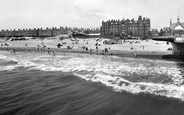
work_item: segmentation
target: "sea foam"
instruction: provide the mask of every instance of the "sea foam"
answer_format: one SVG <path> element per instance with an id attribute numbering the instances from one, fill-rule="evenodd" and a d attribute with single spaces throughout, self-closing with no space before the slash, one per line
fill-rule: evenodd
<path id="1" fill-rule="evenodd" d="M 42 53 L 44 54 L 36 53 L 21 53 L 23 54 L 12 55 L 8 57 L 3 57 L 3 58 L 16 60 L 18 63 L 14 65 L 7 65 L 0 69 L 1 70 L 5 70 L 12 71 L 19 67 L 23 67 L 28 68 L 28 70 L 54 71 L 71 72 L 80 77 L 86 80 L 93 82 L 98 82 L 103 84 L 106 86 L 111 87 L 114 91 L 119 92 L 125 91 L 136 94 L 139 93 L 147 93 L 151 94 L 164 96 L 168 97 L 177 98 L 184 100 L 183 72 L 179 71 L 183 68 L 178 67 L 176 63 L 171 61 L 157 60 L 143 59 L 125 58 L 121 58 L 114 56 L 108 56 L 86 55 L 71 55 L 63 54 L 54 56 L 50 54 Z M 168 79 L 172 79 L 169 81 L 164 83 L 161 81 L 166 78 L 162 78 L 163 74 Z M 158 82 L 152 82 L 156 80 Z"/>
<path id="2" fill-rule="evenodd" d="M 164 84 L 152 83 L 141 82 L 137 83 L 131 82 L 123 78 L 117 76 L 113 76 L 101 74 L 97 74 L 93 76 L 91 75 L 84 75 L 76 73 L 75 75 L 80 77 L 88 81 L 97 82 L 99 82 L 107 86 L 112 88 L 114 91 L 118 92 L 122 92 L 124 91 L 129 92 L 135 94 L 142 93 L 151 94 L 168 97 L 175 98 L 179 99 L 184 100 L 184 86 L 182 85 L 183 86 L 168 85 Z"/>

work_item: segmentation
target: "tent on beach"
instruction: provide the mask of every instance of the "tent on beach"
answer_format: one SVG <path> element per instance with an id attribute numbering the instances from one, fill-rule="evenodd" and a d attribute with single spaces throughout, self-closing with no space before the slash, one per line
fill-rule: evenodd
<path id="1" fill-rule="evenodd" d="M 117 44 L 119 43 L 119 40 L 117 39 L 109 39 L 111 40 L 106 40 L 102 42 L 105 44 L 110 44 L 108 45 Z"/>

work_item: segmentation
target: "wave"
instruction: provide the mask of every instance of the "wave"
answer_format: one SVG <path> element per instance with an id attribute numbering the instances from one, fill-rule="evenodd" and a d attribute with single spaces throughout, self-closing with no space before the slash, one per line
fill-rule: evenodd
<path id="1" fill-rule="evenodd" d="M 181 99 L 184 100 L 184 89 L 183 82 L 184 84 L 183 75 L 181 72 L 182 67 L 177 67 L 177 65 L 173 62 L 158 60 L 141 59 L 125 58 L 121 58 L 114 56 L 108 56 L 84 55 L 76 54 L 78 55 L 68 54 L 59 54 L 55 56 L 44 53 L 24 53 L 2 58 L 7 59 L 16 60 L 18 63 L 14 65 L 8 65 L 1 68 L 0 66 L 0 70 L 16 71 L 20 70 L 21 71 L 23 67 L 29 70 L 55 71 L 71 72 L 80 77 L 88 81 L 95 82 L 99 82 L 111 88 L 115 91 L 120 92 L 125 91 L 136 94 L 139 93 L 146 93 L 163 96 Z"/>
<path id="2" fill-rule="evenodd" d="M 1 71 L 6 70 L 12 70 L 9 68 L 16 68 L 14 67 L 18 62 L 18 61 L 12 58 L 7 57 L 9 56 L 1 55 L 0 53 L 0 69 Z"/>
<path id="3" fill-rule="evenodd" d="M 96 74 L 92 76 L 93 75 L 84 75 L 76 73 L 75 74 L 75 75 L 80 77 L 88 81 L 97 82 L 99 82 L 109 87 L 113 88 L 114 91 L 118 92 L 122 92 L 124 91 L 129 92 L 134 94 L 143 93 L 147 93 L 156 95 L 169 97 L 176 98 L 183 100 L 184 100 L 184 86 L 169 85 L 163 84 L 153 83 L 139 82 L 137 83 L 131 82 L 121 77 L 115 76 L 106 75 L 102 74 Z"/>

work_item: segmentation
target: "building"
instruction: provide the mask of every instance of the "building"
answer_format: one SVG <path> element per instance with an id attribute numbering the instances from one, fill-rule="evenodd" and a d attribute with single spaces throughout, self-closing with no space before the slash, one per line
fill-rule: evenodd
<path id="1" fill-rule="evenodd" d="M 102 25 L 100 29 L 101 29 L 100 32 L 101 36 L 107 36 L 105 37 L 114 36 L 123 36 L 127 34 L 127 20 L 126 20 L 122 19 L 124 20 L 119 21 L 121 20 L 110 20 L 106 22 L 102 21 Z"/>
<path id="2" fill-rule="evenodd" d="M 129 36 L 140 37 L 145 37 L 150 35 L 150 20 L 149 18 L 145 18 L 145 17 L 140 16 L 139 15 L 138 20 L 130 19 L 132 20 L 127 19 L 126 21 L 125 19 L 119 20 L 111 20 L 105 21 L 107 22 L 102 21 L 102 27 L 101 25 L 100 30 L 101 36 L 108 37 L 120 36 L 121 37 L 131 35 Z"/>
<path id="3" fill-rule="evenodd" d="M 180 22 L 180 19 L 178 15 L 177 22 L 176 23 L 172 23 L 172 20 L 170 20 L 170 26 L 168 27 L 164 27 L 163 30 L 162 28 L 160 33 L 163 33 L 160 35 L 165 36 L 174 36 L 179 37 L 184 36 L 184 22 Z"/>
<path id="4" fill-rule="evenodd" d="M 41 29 L 43 28 L 39 29 L 38 34 L 40 37 L 49 37 L 53 36 L 52 29 L 51 29 L 47 27 L 46 29 Z"/>
<path id="5" fill-rule="evenodd" d="M 100 30 L 99 28 L 77 28 L 65 27 L 55 28 L 57 27 L 48 28 L 48 27 L 44 29 L 42 28 L 27 29 L 9 30 L 1 30 L 0 33 L 0 37 L 49 37 L 69 34 L 73 32 L 82 32 L 88 34 L 97 34 L 101 31 Z"/>
<path id="6" fill-rule="evenodd" d="M 184 22 L 180 22 L 180 19 L 178 15 L 177 21 L 176 23 L 172 23 L 172 21 L 170 21 L 170 25 L 169 30 L 166 26 L 164 30 L 163 28 L 161 33 L 165 33 L 160 35 L 163 35 L 161 36 L 152 37 L 153 40 L 161 41 L 165 41 L 170 42 L 172 46 L 172 50 L 174 55 L 177 55 L 178 60 L 179 58 L 183 60 L 184 60 Z"/>
<path id="7" fill-rule="evenodd" d="M 171 33 L 172 35 L 178 37 L 182 37 L 180 36 L 184 37 L 184 22 L 180 22 L 180 19 L 178 15 L 177 22 L 176 23 L 172 23 L 172 21 L 170 21 L 170 27 Z"/>
<path id="8" fill-rule="evenodd" d="M 150 32 L 151 36 L 158 36 L 159 35 L 159 31 L 156 29 L 151 29 Z"/>

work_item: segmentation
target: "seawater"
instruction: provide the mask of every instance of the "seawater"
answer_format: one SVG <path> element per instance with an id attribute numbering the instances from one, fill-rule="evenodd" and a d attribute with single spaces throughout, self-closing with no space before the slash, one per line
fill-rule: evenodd
<path id="1" fill-rule="evenodd" d="M 18 52 L 14 54 L 2 50 L 0 53 L 0 114 L 9 115 L 13 114 L 18 115 L 27 115 L 31 114 L 40 115 L 84 115 L 91 115 L 89 114 L 100 115 L 114 114 L 123 115 L 144 115 L 148 114 L 159 115 L 183 115 L 184 113 L 183 106 L 184 108 L 184 63 L 177 61 L 171 61 L 151 59 L 121 57 L 71 53 L 57 53 L 56 56 L 43 52 Z"/>

